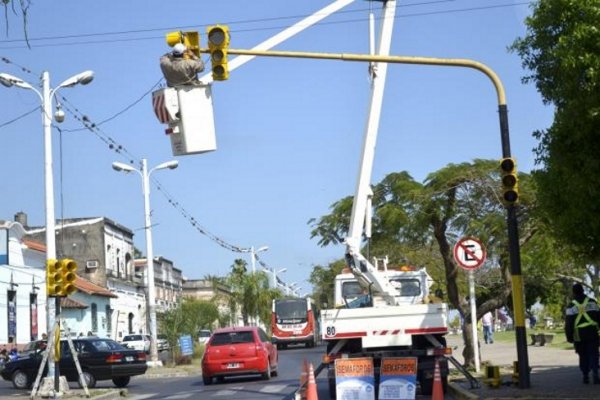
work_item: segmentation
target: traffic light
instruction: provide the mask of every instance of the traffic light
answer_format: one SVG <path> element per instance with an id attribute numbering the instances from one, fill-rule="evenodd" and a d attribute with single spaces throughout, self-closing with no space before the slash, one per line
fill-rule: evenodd
<path id="1" fill-rule="evenodd" d="M 76 289 L 74 283 L 77 276 L 76 274 L 77 270 L 77 264 L 71 259 L 62 259 L 58 261 L 58 269 L 61 279 L 61 290 L 59 294 L 61 296 L 68 296 L 72 294 Z"/>
<path id="2" fill-rule="evenodd" d="M 230 40 L 229 29 L 227 26 L 220 25 L 216 25 L 207 28 L 207 37 L 211 63 L 212 75 L 214 81 L 223 81 L 228 79 L 229 75 L 227 55 L 227 52 Z"/>
<path id="3" fill-rule="evenodd" d="M 505 205 L 514 205 L 518 200 L 519 195 L 518 190 L 518 181 L 516 165 L 516 161 L 512 158 L 505 158 L 501 160 L 500 166 L 502 175 L 502 185 L 503 193 L 502 197 Z"/>
<path id="4" fill-rule="evenodd" d="M 186 47 L 188 49 L 193 52 L 196 56 L 200 57 L 200 37 L 198 32 L 194 31 L 174 31 L 166 34 L 166 41 L 168 45 L 172 47 L 178 43 L 183 43 Z"/>
<path id="5" fill-rule="evenodd" d="M 46 262 L 46 284 L 47 296 L 52 297 L 58 296 L 58 292 L 61 290 L 61 286 L 60 282 L 61 278 L 60 274 L 58 270 L 58 261 L 55 259 L 48 259 Z"/>

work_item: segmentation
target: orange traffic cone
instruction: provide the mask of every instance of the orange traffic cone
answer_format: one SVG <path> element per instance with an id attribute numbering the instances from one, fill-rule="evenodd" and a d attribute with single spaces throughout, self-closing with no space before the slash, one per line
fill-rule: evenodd
<path id="1" fill-rule="evenodd" d="M 300 387 L 299 392 L 301 400 L 302 399 L 306 399 L 306 387 L 308 380 L 308 364 L 306 359 L 304 359 L 301 373 L 300 378 Z"/>
<path id="2" fill-rule="evenodd" d="M 318 400 L 317 386 L 314 374 L 314 369 L 312 363 L 309 364 L 308 380 L 308 384 L 306 394 L 306 400 Z"/>
<path id="3" fill-rule="evenodd" d="M 432 400 L 443 400 L 444 398 L 443 386 L 441 377 L 441 373 L 440 368 L 439 361 L 436 357 L 434 373 L 433 387 Z"/>

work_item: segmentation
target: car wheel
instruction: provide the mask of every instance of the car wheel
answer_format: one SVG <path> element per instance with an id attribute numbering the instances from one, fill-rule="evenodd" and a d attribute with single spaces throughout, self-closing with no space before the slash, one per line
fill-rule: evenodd
<path id="1" fill-rule="evenodd" d="M 129 376 L 126 376 L 122 377 L 116 377 L 112 379 L 112 380 L 114 384 L 117 388 L 122 388 L 126 387 L 129 383 L 130 382 L 130 378 Z"/>
<path id="2" fill-rule="evenodd" d="M 29 380 L 26 373 L 20 370 L 18 370 L 13 373 L 12 377 L 12 381 L 13 385 L 16 389 L 27 389 L 29 386 Z"/>
<path id="3" fill-rule="evenodd" d="M 212 377 L 208 377 L 203 375 L 202 380 L 203 378 L 203 383 L 204 385 L 208 385 L 212 384 Z"/>
<path id="4" fill-rule="evenodd" d="M 271 374 L 271 366 L 270 361 L 268 361 L 266 371 L 262 374 L 262 378 L 265 380 L 269 380 L 270 379 L 272 375 Z"/>
<path id="5" fill-rule="evenodd" d="M 96 384 L 96 380 L 94 376 L 88 371 L 83 371 L 81 375 L 80 374 L 79 385 L 81 387 L 83 387 L 82 380 L 83 380 L 88 388 L 94 388 Z"/>

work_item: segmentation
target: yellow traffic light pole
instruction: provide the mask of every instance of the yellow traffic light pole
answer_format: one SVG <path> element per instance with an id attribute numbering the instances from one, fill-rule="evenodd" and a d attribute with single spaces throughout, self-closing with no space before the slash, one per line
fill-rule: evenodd
<path id="1" fill-rule="evenodd" d="M 227 55 L 241 55 L 332 60 L 359 62 L 375 62 L 471 68 L 483 73 L 491 80 L 495 88 L 498 105 L 502 152 L 502 158 L 511 158 L 507 108 L 505 92 L 503 85 L 497 74 L 490 68 L 484 64 L 470 59 L 434 58 L 427 57 L 370 55 L 347 53 L 328 53 L 261 50 L 227 49 Z M 507 213 L 507 223 L 512 283 L 512 293 L 518 362 L 519 388 L 530 388 L 530 379 L 525 322 L 523 282 L 521 268 L 519 238 L 515 204 L 511 203 L 506 205 Z M 200 48 L 198 52 L 211 54 L 211 50 L 207 48 Z"/>

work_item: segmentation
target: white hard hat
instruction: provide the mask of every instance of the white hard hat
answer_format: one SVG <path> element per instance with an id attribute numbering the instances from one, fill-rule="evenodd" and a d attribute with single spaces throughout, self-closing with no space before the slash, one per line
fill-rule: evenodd
<path id="1" fill-rule="evenodd" d="M 177 55 L 181 55 L 185 52 L 186 48 L 184 44 L 180 43 L 178 43 L 173 46 L 173 54 Z"/>

